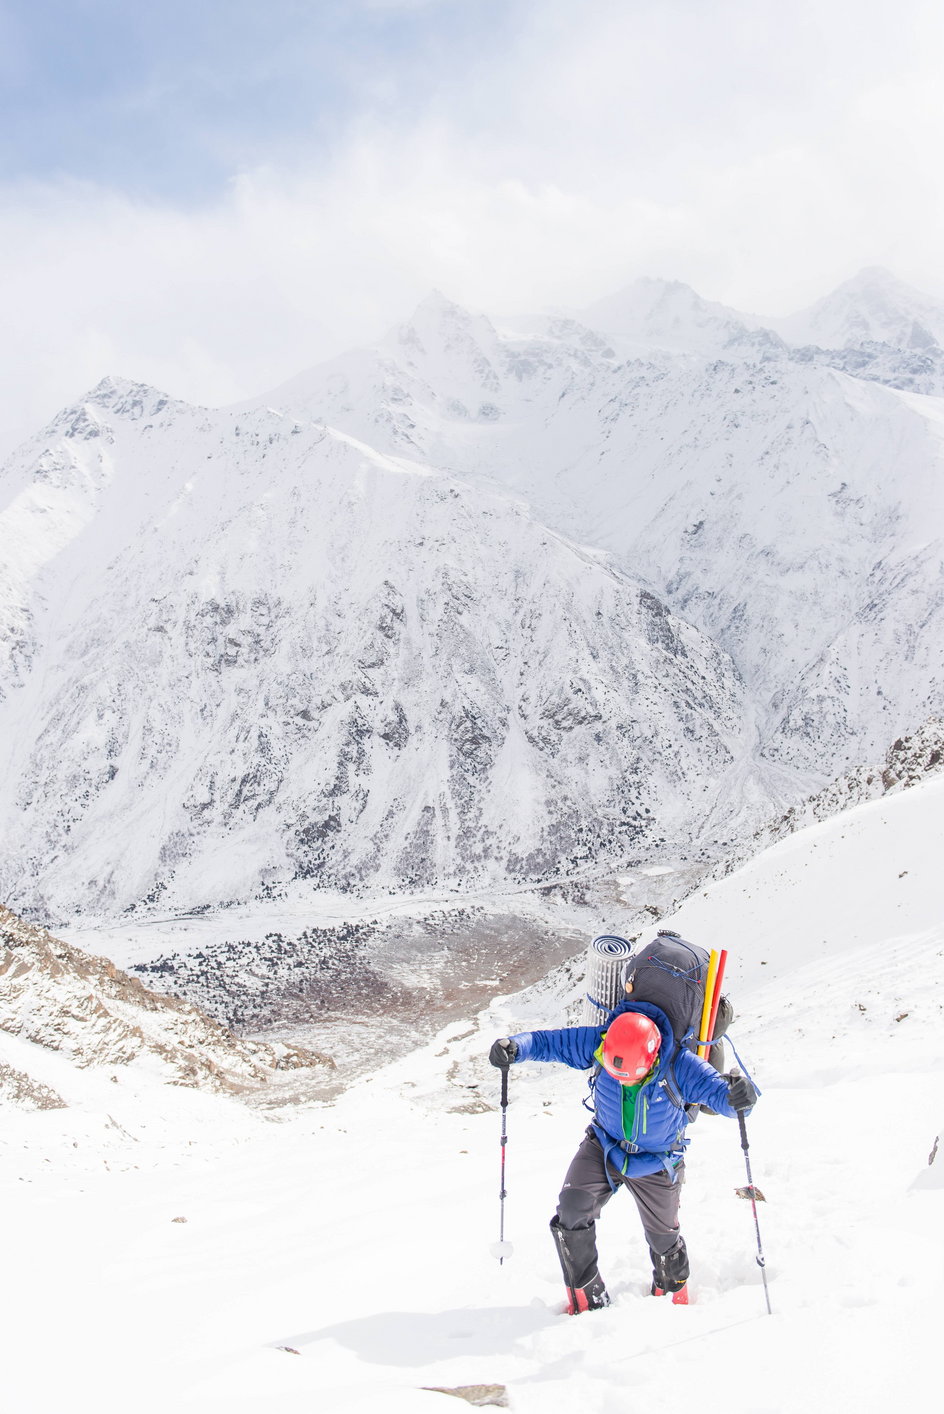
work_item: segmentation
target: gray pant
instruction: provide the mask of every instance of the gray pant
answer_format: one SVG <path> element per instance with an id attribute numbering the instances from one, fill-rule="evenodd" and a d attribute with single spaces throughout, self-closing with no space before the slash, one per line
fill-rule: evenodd
<path id="1" fill-rule="evenodd" d="M 569 1166 L 559 1198 L 555 1225 L 566 1232 L 581 1233 L 581 1238 L 573 1246 L 579 1250 L 579 1271 L 576 1275 L 576 1285 L 583 1286 L 596 1270 L 595 1222 L 613 1193 L 607 1174 L 602 1147 L 592 1129 L 588 1128 L 587 1133 Z M 620 1175 L 611 1167 L 611 1175 L 630 1191 L 638 1209 L 653 1261 L 654 1277 L 662 1285 L 667 1274 L 680 1282 L 682 1267 L 688 1275 L 684 1242 L 680 1237 L 678 1217 L 681 1185 L 684 1178 L 684 1163 L 679 1165 L 674 1182 L 665 1170 L 639 1178 Z M 667 1257 L 670 1271 L 666 1272 Z"/>

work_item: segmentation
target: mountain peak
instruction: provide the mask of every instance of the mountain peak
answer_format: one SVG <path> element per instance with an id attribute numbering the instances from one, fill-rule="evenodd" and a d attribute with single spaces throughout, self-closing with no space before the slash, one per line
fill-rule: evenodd
<path id="1" fill-rule="evenodd" d="M 706 300 L 684 282 L 646 276 L 639 278 L 612 295 L 596 301 L 577 315 L 581 322 L 611 335 L 620 335 L 636 344 L 677 352 L 716 354 L 732 341 L 739 339 L 758 325 L 756 320 L 718 303 Z"/>
<path id="2" fill-rule="evenodd" d="M 486 316 L 474 314 L 434 289 L 417 307 L 411 319 L 394 330 L 385 342 L 396 346 L 401 355 L 405 352 L 409 365 L 436 367 L 449 378 L 457 389 L 467 384 L 495 391 L 499 383 L 492 365 L 500 357 L 499 336 Z"/>
<path id="3" fill-rule="evenodd" d="M 413 314 L 398 330 L 401 338 L 403 330 L 412 330 L 422 333 L 428 333 L 433 329 L 450 332 L 460 329 L 464 331 L 487 331 L 492 338 L 496 337 L 493 326 L 485 316 L 477 315 L 447 297 L 438 289 L 434 288 L 420 301 Z"/>
<path id="4" fill-rule="evenodd" d="M 882 287 L 896 286 L 900 288 L 909 288 L 885 267 L 880 265 L 862 267 L 857 273 L 837 288 L 842 289 Z"/>
<path id="5" fill-rule="evenodd" d="M 866 343 L 882 343 L 905 350 L 918 350 L 944 345 L 944 305 L 906 283 L 882 266 L 870 266 L 862 269 L 808 309 L 785 320 L 776 321 L 776 328 L 793 344 L 817 345 L 822 348 L 854 347 Z"/>
<path id="6" fill-rule="evenodd" d="M 159 397 L 164 395 L 150 385 L 120 376 L 107 375 L 82 397 L 82 402 L 110 408 L 130 396 L 150 396 Z"/>
<path id="7" fill-rule="evenodd" d="M 434 287 L 420 302 L 415 311 L 414 318 L 423 317 L 461 316 L 466 318 L 470 317 L 466 310 L 448 297 L 440 290 Z"/>

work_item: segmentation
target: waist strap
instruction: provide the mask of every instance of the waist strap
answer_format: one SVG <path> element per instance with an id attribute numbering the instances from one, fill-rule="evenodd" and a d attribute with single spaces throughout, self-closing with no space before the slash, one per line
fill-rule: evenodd
<path id="1" fill-rule="evenodd" d="M 682 1140 L 670 1150 L 658 1151 L 644 1151 L 626 1141 L 616 1140 L 597 1124 L 591 1124 L 591 1129 L 598 1141 L 603 1152 L 606 1176 L 612 1192 L 617 1192 L 619 1185 L 613 1178 L 610 1169 L 626 1178 L 639 1178 L 665 1170 L 673 1181 L 677 1181 L 677 1170 L 684 1157 L 684 1148 L 687 1141 Z"/>

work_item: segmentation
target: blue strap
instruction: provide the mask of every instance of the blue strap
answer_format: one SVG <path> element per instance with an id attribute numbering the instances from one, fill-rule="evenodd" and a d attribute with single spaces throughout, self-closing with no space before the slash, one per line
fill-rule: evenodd
<path id="1" fill-rule="evenodd" d="M 723 1039 L 729 1043 L 736 1060 L 741 1070 L 746 1077 L 754 1086 L 756 1092 L 759 1097 L 763 1092 L 756 1083 L 747 1066 L 738 1053 L 733 1042 L 727 1033 Z"/>
<path id="2" fill-rule="evenodd" d="M 698 1039 L 697 1043 L 699 1046 L 704 1045 L 709 1047 L 717 1044 L 722 1040 L 727 1039 L 728 1033 L 726 1032 L 721 1035 L 706 1040 Z M 695 1029 L 691 1028 L 685 1039 L 695 1035 Z"/>
<path id="3" fill-rule="evenodd" d="M 698 960 L 691 968 L 686 970 L 673 964 L 668 963 L 657 957 L 652 956 L 645 959 L 647 965 L 658 968 L 672 976 L 689 979 L 697 982 L 701 980 L 699 976 L 702 965 Z"/>
<path id="4" fill-rule="evenodd" d="M 611 1190 L 614 1194 L 618 1191 L 620 1184 L 612 1177 L 609 1155 L 613 1149 L 618 1149 L 619 1145 L 614 1141 L 598 1126 L 594 1124 L 592 1128 L 601 1146 L 604 1162 L 604 1172 Z M 617 1164 L 611 1167 L 618 1168 Z"/>
<path id="5" fill-rule="evenodd" d="M 582 1098 L 582 1104 L 590 1113 L 595 1113 L 595 1086 L 602 1067 L 597 1062 L 594 1066 L 587 1080 L 588 1088 L 588 1094 Z"/>
<path id="6" fill-rule="evenodd" d="M 585 999 L 607 1015 L 611 1013 L 612 1009 L 610 1005 L 599 1000 L 587 993 L 585 993 Z"/>

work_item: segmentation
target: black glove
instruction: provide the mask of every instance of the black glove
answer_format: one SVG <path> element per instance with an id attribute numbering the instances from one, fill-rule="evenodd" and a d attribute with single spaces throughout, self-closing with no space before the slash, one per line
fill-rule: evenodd
<path id="1" fill-rule="evenodd" d="M 745 1076 L 738 1074 L 725 1075 L 729 1090 L 728 1098 L 731 1106 L 735 1111 L 747 1110 L 753 1107 L 757 1098 L 757 1090 L 751 1081 Z"/>
<path id="2" fill-rule="evenodd" d="M 502 1038 L 494 1041 L 489 1052 L 489 1061 L 493 1066 L 504 1069 L 508 1068 L 516 1059 L 518 1052 L 518 1044 L 511 1038 Z"/>

